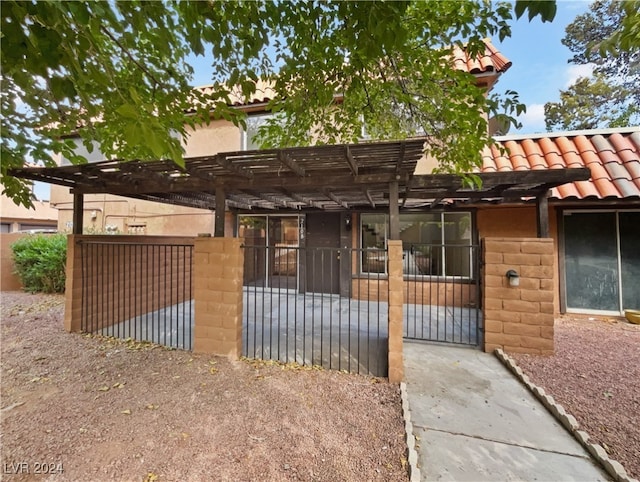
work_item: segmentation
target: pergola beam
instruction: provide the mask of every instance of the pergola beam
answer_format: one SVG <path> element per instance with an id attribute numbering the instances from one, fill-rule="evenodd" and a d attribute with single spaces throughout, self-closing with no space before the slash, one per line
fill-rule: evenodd
<path id="1" fill-rule="evenodd" d="M 409 208 L 422 198 L 434 204 L 447 199 L 475 202 L 484 199 L 514 199 L 519 203 L 527 199 L 538 199 L 543 205 L 546 201 L 540 196 L 550 188 L 566 183 L 590 179 L 590 170 L 585 168 L 510 171 L 472 174 L 481 180 L 481 186 L 471 189 L 461 176 L 455 174 L 413 175 L 416 165 L 423 153 L 424 139 L 340 145 L 231 152 L 202 157 L 186 159 L 184 168 L 169 160 L 120 162 L 116 160 L 52 168 L 23 168 L 10 170 L 9 175 L 66 186 L 75 195 L 106 193 L 153 201 L 220 211 L 220 192 L 229 202 L 229 206 L 269 209 L 295 209 L 308 208 L 327 209 L 365 207 L 377 208 L 387 203 L 378 197 L 385 196 L 391 205 L 396 201 Z M 401 201 L 393 197 L 402 195 Z"/>
<path id="2" fill-rule="evenodd" d="M 279 150 L 278 155 L 279 161 L 300 177 L 305 177 L 305 169 L 302 168 L 285 153 Z"/>
<path id="3" fill-rule="evenodd" d="M 358 166 L 355 161 L 348 145 L 346 146 L 345 147 L 345 153 L 347 162 L 354 176 L 358 176 Z"/>
<path id="4" fill-rule="evenodd" d="M 374 201 L 372 196 L 370 190 L 366 189 L 363 189 L 363 191 L 367 200 L 373 209 L 374 208 L 376 207 L 375 201 Z"/>
<path id="5" fill-rule="evenodd" d="M 334 193 L 327 189 L 323 190 L 323 191 L 326 196 L 334 202 L 339 205 L 348 210 L 349 206 L 345 201 L 344 201 L 334 194 Z"/>

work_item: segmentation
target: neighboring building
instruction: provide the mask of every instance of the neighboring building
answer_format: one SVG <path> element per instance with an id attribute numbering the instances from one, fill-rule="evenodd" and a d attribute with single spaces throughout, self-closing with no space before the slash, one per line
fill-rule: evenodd
<path id="1" fill-rule="evenodd" d="M 0 223 L 1 233 L 13 233 L 23 231 L 27 231 L 56 230 L 58 225 L 57 220 L 58 214 L 57 210 L 51 207 L 49 201 L 33 200 L 33 209 L 17 205 L 8 197 L 2 195 L 0 199 Z"/>
<path id="2" fill-rule="evenodd" d="M 34 200 L 32 209 L 17 205 L 9 198 L 3 195 L 0 198 L 0 290 L 18 290 L 22 288 L 21 280 L 13 272 L 14 268 L 11 245 L 21 238 L 28 235 L 27 233 L 52 232 L 57 231 L 57 218 L 58 212 L 50 206 L 49 201 Z"/>

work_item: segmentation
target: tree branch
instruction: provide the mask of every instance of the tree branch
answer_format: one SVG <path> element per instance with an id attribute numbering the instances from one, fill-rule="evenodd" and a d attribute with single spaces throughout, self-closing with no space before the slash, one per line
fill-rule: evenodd
<path id="1" fill-rule="evenodd" d="M 144 73 L 153 81 L 156 86 L 159 85 L 164 88 L 165 86 L 162 82 L 158 81 L 154 75 L 145 67 L 130 53 L 128 49 L 124 47 L 120 41 L 105 28 L 101 25 L 100 30 L 111 39 L 130 60 Z"/>

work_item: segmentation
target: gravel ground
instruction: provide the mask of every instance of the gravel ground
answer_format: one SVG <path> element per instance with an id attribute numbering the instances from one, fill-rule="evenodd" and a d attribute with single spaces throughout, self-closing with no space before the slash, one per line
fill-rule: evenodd
<path id="1" fill-rule="evenodd" d="M 632 477 L 640 479 L 640 325 L 634 325 L 618 319 L 566 316 L 556 320 L 555 333 L 556 354 L 547 357 L 530 355 L 510 354 L 534 383 L 542 387 L 570 413 L 576 417 L 582 429 L 589 433 L 591 441 L 602 445 L 611 457 L 621 463 Z"/>
<path id="2" fill-rule="evenodd" d="M 233 361 L 143 344 L 69 333 L 62 330 L 63 296 L 3 292 L 1 296 L 1 431 L 3 480 L 171 480 L 325 480 L 408 480 L 399 388 L 379 379 L 320 370 L 247 361 Z"/>

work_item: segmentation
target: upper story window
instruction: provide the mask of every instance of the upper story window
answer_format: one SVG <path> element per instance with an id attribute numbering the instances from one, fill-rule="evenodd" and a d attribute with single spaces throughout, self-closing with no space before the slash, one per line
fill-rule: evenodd
<path id="1" fill-rule="evenodd" d="M 403 246 L 403 274 L 410 276 L 450 276 L 468 279 L 476 275 L 473 271 L 472 217 L 470 212 L 449 212 L 447 213 L 408 213 L 400 215 L 400 236 Z M 382 250 L 386 248 L 388 236 L 388 216 L 383 214 L 362 214 L 361 218 L 360 235 L 363 252 L 361 268 L 363 273 L 386 273 L 386 262 L 376 262 L 384 258 Z"/>
<path id="2" fill-rule="evenodd" d="M 273 113 L 266 113 L 262 114 L 249 116 L 246 120 L 246 129 L 242 130 L 242 150 L 255 150 L 260 149 L 260 147 L 256 140 L 259 128 L 266 123 L 267 120 L 273 117 Z"/>
<path id="3" fill-rule="evenodd" d="M 398 103 L 394 103 L 382 117 L 385 119 L 387 129 L 392 128 L 408 137 L 422 137 L 427 135 L 426 131 L 417 114 L 415 107 L 411 107 L 405 104 Z M 359 136 L 361 140 L 374 140 L 379 138 L 378 134 L 372 126 L 368 126 L 364 115 L 360 115 L 360 119 L 361 127 Z"/>

